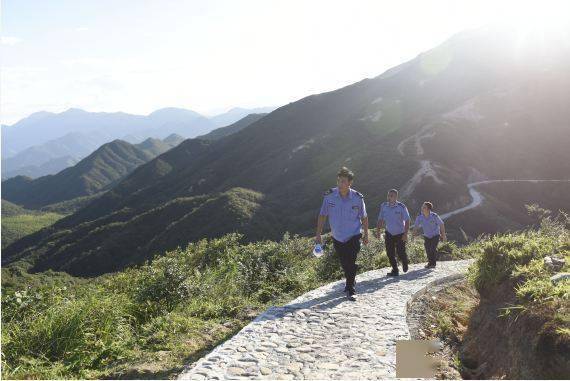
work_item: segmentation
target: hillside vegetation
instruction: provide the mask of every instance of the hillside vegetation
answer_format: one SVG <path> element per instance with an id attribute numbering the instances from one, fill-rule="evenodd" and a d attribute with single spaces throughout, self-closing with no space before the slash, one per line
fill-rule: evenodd
<path id="1" fill-rule="evenodd" d="M 423 303 L 423 322 L 419 337 L 423 339 L 440 338 L 445 344 L 437 356 L 445 361 L 438 370 L 439 377 L 473 379 L 565 379 L 570 371 L 570 280 L 561 274 L 570 272 L 570 221 L 565 213 L 555 214 L 535 206 L 530 206 L 531 215 L 538 216 L 541 221 L 539 229 L 496 235 L 469 245 L 476 253 L 476 260 L 470 268 L 467 281 L 451 286 L 440 292 L 430 296 Z"/>
<path id="2" fill-rule="evenodd" d="M 312 246 L 310 239 L 285 236 L 280 242 L 266 241 L 243 243 L 240 234 L 230 234 L 217 239 L 199 241 L 182 248 L 170 251 L 141 266 L 87 280 L 52 271 L 28 275 L 25 262 L 2 268 L 2 378 L 102 378 L 106 377 L 153 378 L 172 377 L 181 370 L 183 364 L 198 358 L 206 351 L 228 338 L 269 305 L 280 304 L 316 287 L 342 277 L 337 257 L 330 252 L 333 243 L 327 238 L 328 255 L 318 260 L 311 256 Z M 358 261 L 360 273 L 388 265 L 381 241 L 374 239 L 361 252 Z M 410 255 L 413 262 L 424 261 L 423 244 L 419 239 L 411 242 Z M 469 255 L 472 251 L 464 251 L 450 243 L 441 247 L 448 257 L 455 259 Z"/>
<path id="3" fill-rule="evenodd" d="M 64 216 L 63 214 L 50 212 L 43 212 L 28 210 L 2 199 L 1 237 L 2 249 L 3 249 L 12 243 L 47 226 L 51 225 Z"/>
<path id="4" fill-rule="evenodd" d="M 48 269 L 69 271 L 77 275 L 97 275 L 146 260 L 156 252 L 163 252 L 200 238 L 215 238 L 237 231 L 250 241 L 279 239 L 285 231 L 303 235 L 312 232 L 323 192 L 334 185 L 338 168 L 345 164 L 356 172 L 354 188 L 364 194 L 370 215 L 375 216 L 389 188 L 398 188 L 411 211 L 417 213 L 423 200 L 432 200 L 440 214 L 471 203 L 466 184 L 481 178 L 559 178 L 570 172 L 570 136 L 567 132 L 569 79 L 567 72 L 570 55 L 566 45 L 536 54 L 536 43 L 529 39 L 521 46 L 515 35 L 496 30 L 480 29 L 457 34 L 442 44 L 374 78 L 364 80 L 334 91 L 309 96 L 279 108 L 239 131 L 217 140 L 190 139 L 138 168 L 97 199 L 49 228 L 21 240 L 6 248 L 3 257 L 4 264 L 24 257 L 36 262 L 34 272 Z M 243 214 L 225 206 L 231 203 L 227 194 L 242 188 L 259 195 L 251 206 L 255 212 Z M 474 218 L 459 226 L 473 238 L 481 232 Z M 450 238 L 460 239 L 461 229 L 450 229 Z M 184 234 L 171 235 L 171 231 L 183 227 Z M 200 207 L 195 204 L 198 200 L 213 200 Z M 561 206 L 569 205 L 566 191 Z"/>
<path id="5" fill-rule="evenodd" d="M 1 218 L 2 238 L 2 249 L 3 249 L 12 243 L 43 228 L 51 225 L 63 217 L 63 215 L 55 213 L 45 213 L 41 212 L 34 214 L 22 214 L 14 216 L 5 216 Z"/>
<path id="6" fill-rule="evenodd" d="M 23 176 L 18 176 L 2 182 L 2 198 L 30 209 L 39 209 L 48 205 L 71 201 L 75 199 L 93 195 L 107 190 L 138 167 L 170 149 L 181 142 L 177 139 L 171 139 L 169 143 L 156 139 L 150 138 L 139 144 L 131 144 L 125 141 L 117 140 L 103 145 L 75 165 L 56 174 L 33 179 Z"/>
<path id="7" fill-rule="evenodd" d="M 311 289 L 342 277 L 338 259 L 330 251 L 330 238 L 326 239 L 327 255 L 320 259 L 311 257 L 311 241 L 305 238 L 285 236 L 280 242 L 266 241 L 242 243 L 240 235 L 232 234 L 216 239 L 200 241 L 166 253 L 143 265 L 95 278 L 88 281 L 60 273 L 26 274 L 24 263 L 14 264 L 2 270 L 2 322 L 3 378 L 16 378 L 108 377 L 157 378 L 171 377 L 180 371 L 183 364 L 199 358 L 202 354 L 233 334 L 267 306 L 283 303 Z M 484 296 L 508 279 L 516 279 L 516 304 L 508 306 L 511 313 L 539 314 L 545 321 L 538 333 L 544 350 L 560 350 L 559 343 L 567 342 L 569 328 L 568 311 L 569 281 L 564 281 L 552 286 L 543 260 L 544 256 L 570 257 L 570 227 L 550 219 L 538 229 L 482 238 L 462 248 L 448 242 L 440 246 L 440 256 L 449 259 L 478 258 L 469 273 L 474 283 Z M 382 241 L 374 240 L 361 251 L 358 259 L 359 273 L 388 265 Z M 425 261 L 422 240 L 413 238 L 408 249 L 413 263 Z"/>

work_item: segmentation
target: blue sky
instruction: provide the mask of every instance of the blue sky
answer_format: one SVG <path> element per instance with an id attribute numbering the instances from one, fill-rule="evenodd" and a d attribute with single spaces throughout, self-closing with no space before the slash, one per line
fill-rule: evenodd
<path id="1" fill-rule="evenodd" d="M 544 2 L 448 1 L 307 1 L 237 0 L 231 1 L 113 0 L 74 1 L 2 0 L 1 123 L 11 124 L 35 111 L 44 110 L 58 112 L 74 106 L 92 111 L 120 111 L 145 114 L 162 107 L 184 107 L 206 114 L 220 113 L 234 106 L 249 107 L 282 105 L 311 94 L 335 89 L 368 77 L 372 77 L 435 46 L 458 31 L 524 16 L 531 18 Z"/>

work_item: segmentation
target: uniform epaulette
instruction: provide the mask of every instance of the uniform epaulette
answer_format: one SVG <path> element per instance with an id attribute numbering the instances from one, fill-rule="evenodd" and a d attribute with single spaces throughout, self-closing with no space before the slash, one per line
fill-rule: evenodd
<path id="1" fill-rule="evenodd" d="M 355 190 L 354 189 L 355 194 L 359 196 L 360 198 L 364 198 L 363 194 L 362 194 L 359 192 Z"/>
<path id="2" fill-rule="evenodd" d="M 325 196 L 330 194 L 333 193 L 334 189 L 335 188 L 331 188 L 325 192 L 324 193 Z"/>
<path id="3" fill-rule="evenodd" d="M 402 202 L 398 201 L 397 200 L 397 204 L 403 207 L 405 207 L 405 206 Z"/>

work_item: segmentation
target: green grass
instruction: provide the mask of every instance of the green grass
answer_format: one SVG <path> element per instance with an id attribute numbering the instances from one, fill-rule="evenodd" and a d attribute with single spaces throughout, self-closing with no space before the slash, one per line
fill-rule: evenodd
<path id="1" fill-rule="evenodd" d="M 311 239 L 285 236 L 282 241 L 262 241 L 245 244 L 239 234 L 230 234 L 218 239 L 202 240 L 160 255 L 142 265 L 91 279 L 78 278 L 62 273 L 49 272 L 30 274 L 22 263 L 2 268 L 2 377 L 7 378 L 166 378 L 175 376 L 184 364 L 196 360 L 209 350 L 232 335 L 268 306 L 284 303 L 305 292 L 342 277 L 338 259 L 331 251 L 330 237 L 324 242 L 329 254 L 319 259 L 311 257 Z M 551 288 L 543 280 L 547 275 L 540 266 L 539 257 L 546 253 L 568 253 L 567 239 L 546 229 L 537 231 L 528 231 L 484 238 L 461 248 L 450 242 L 440 245 L 440 253 L 450 260 L 479 256 L 469 275 L 478 289 L 491 289 L 510 277 L 526 279 L 517 290 L 522 303 L 544 303 L 553 297 L 559 302 L 567 299 L 567 283 Z M 363 247 L 358 259 L 359 271 L 363 272 L 389 265 L 381 241 L 373 238 L 369 245 Z M 425 262 L 422 240 L 416 236 L 410 240 L 408 247 L 412 262 Z M 444 336 L 452 336 L 454 326 L 445 314 L 434 316 L 438 332 Z M 555 331 L 564 336 L 569 330 L 564 313 L 556 315 Z"/>
<path id="2" fill-rule="evenodd" d="M 430 301 L 423 328 L 427 338 L 438 337 L 451 347 L 456 356 L 449 361 L 460 373 L 464 367 L 459 359 L 466 359 L 470 365 L 476 359 L 487 361 L 480 349 L 490 345 L 512 353 L 515 358 L 524 358 L 524 354 L 528 349 L 534 360 L 527 370 L 525 365 L 506 370 L 507 374 L 516 375 L 529 371 L 544 378 L 559 378 L 566 370 L 562 362 L 567 361 L 567 349 L 570 344 L 570 282 L 563 281 L 553 284 L 550 277 L 557 271 L 568 272 L 570 260 L 570 221 L 564 212 L 555 216 L 550 212 L 532 205 L 528 211 L 539 219 L 538 228 L 484 237 L 456 250 L 459 256 L 472 256 L 476 258 L 468 273 L 468 282 L 445 289 Z M 546 256 L 565 259 L 566 263 L 561 269 L 555 270 L 547 267 L 544 260 Z M 493 329 L 494 324 L 506 330 L 508 339 L 497 336 L 497 340 L 492 340 L 486 330 Z M 524 343 L 525 348 L 520 348 L 520 343 Z"/>
<path id="3" fill-rule="evenodd" d="M 310 239 L 286 235 L 278 242 L 268 240 L 248 243 L 238 234 L 229 234 L 217 239 L 202 240 L 160 255 L 156 253 L 154 259 L 136 267 L 90 279 L 73 277 L 64 273 L 46 272 L 34 274 L 27 273 L 28 268 L 21 262 L 2 268 L 2 377 L 10 378 L 169 378 L 180 372 L 183 365 L 198 359 L 206 352 L 232 335 L 268 306 L 282 304 L 321 285 L 342 278 L 342 272 L 328 236 L 325 240 L 326 255 L 318 260 L 311 256 L 312 244 Z M 369 245 L 363 246 L 358 258 L 359 273 L 388 266 L 382 241 L 372 237 Z M 458 247 L 453 243 L 442 244 L 441 252 L 448 259 L 459 259 L 480 253 L 484 241 L 466 247 Z M 416 236 L 410 240 L 408 248 L 411 262 L 426 262 L 422 240 Z"/>
<path id="4" fill-rule="evenodd" d="M 570 281 L 564 280 L 555 284 L 550 280 L 555 270 L 547 268 L 543 259 L 547 256 L 565 259 L 565 266 L 558 271 L 568 272 L 570 260 L 570 226 L 568 216 L 561 212 L 556 218 L 549 212 L 532 207 L 528 210 L 533 213 L 538 212 L 541 221 L 539 229 L 494 236 L 480 243 L 481 254 L 469 271 L 469 279 L 483 298 L 504 304 L 498 315 L 506 319 L 511 319 L 509 324 L 514 324 L 525 319 L 529 336 L 537 339 L 531 343 L 533 349 L 543 357 L 549 359 L 553 353 L 558 354 L 570 345 Z"/>
<path id="5" fill-rule="evenodd" d="M 100 378 L 108 377 L 155 378 L 172 377 L 181 370 L 181 366 L 202 356 L 204 352 L 228 338 L 268 306 L 284 303 L 305 292 L 342 277 L 338 259 L 331 251 L 330 236 L 324 241 L 329 254 L 319 259 L 311 257 L 312 244 L 310 239 L 285 235 L 281 242 L 263 241 L 245 244 L 239 234 L 230 234 L 218 239 L 203 240 L 166 253 L 142 265 L 91 279 L 78 278 L 62 273 L 49 272 L 29 274 L 24 264 L 16 264 L 2 269 L 2 362 L 2 377 L 7 378 Z M 358 261 L 360 273 L 388 265 L 381 241 L 373 238 L 370 244 L 362 248 Z M 415 238 L 410 241 L 410 256 L 415 261 L 425 261 L 421 239 Z"/>
<path id="6" fill-rule="evenodd" d="M 2 235 L 2 248 L 6 247 L 13 242 L 25 236 L 33 233 L 47 226 L 51 225 L 64 216 L 57 213 L 41 213 L 39 212 L 35 214 L 24 214 L 8 216 L 3 216 L 1 219 Z"/>
<path id="7" fill-rule="evenodd" d="M 555 219 L 548 213 L 541 215 L 541 222 L 539 230 L 527 230 L 522 232 L 497 235 L 478 243 L 471 244 L 464 250 L 469 250 L 469 246 L 480 251 L 477 261 L 470 269 L 469 276 L 472 283 L 483 297 L 492 295 L 500 284 L 509 281 L 514 285 L 518 301 L 524 305 L 530 305 L 537 306 L 538 304 L 567 301 L 569 296 L 570 284 L 566 281 L 559 282 L 555 287 L 550 280 L 551 273 L 544 264 L 544 258 L 550 256 L 567 260 L 565 266 L 562 270 L 567 270 L 570 257 L 570 238 L 568 216 L 562 213 Z"/>
<path id="8" fill-rule="evenodd" d="M 20 206 L 3 199 L 1 201 L 1 213 L 2 217 L 9 216 L 14 216 L 24 214 L 30 214 L 34 212 L 32 211 L 27 210 Z"/>

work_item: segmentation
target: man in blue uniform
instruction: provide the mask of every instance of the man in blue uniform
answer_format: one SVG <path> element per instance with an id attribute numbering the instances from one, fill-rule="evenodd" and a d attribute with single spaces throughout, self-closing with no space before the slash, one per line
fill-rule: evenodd
<path id="1" fill-rule="evenodd" d="M 381 231 L 385 227 L 385 242 L 386 252 L 393 270 L 387 274 L 390 276 L 399 276 L 398 264 L 396 258 L 396 253 L 401 262 L 403 271 L 407 273 L 408 267 L 408 258 L 406 252 L 406 244 L 408 232 L 410 224 L 410 215 L 405 205 L 398 201 L 398 190 L 392 189 L 388 192 L 387 201 L 381 204 L 377 225 L 376 236 L 380 239 Z"/>
<path id="2" fill-rule="evenodd" d="M 440 240 L 445 241 L 446 237 L 445 229 L 443 220 L 439 216 L 438 214 L 432 211 L 433 205 L 431 202 L 425 201 L 421 208 L 421 212 L 417 217 L 414 224 L 415 230 L 419 231 L 420 227 L 423 230 L 424 244 L 428 261 L 426 268 L 436 268 L 437 246 Z"/>
<path id="3" fill-rule="evenodd" d="M 334 247 L 339 257 L 346 280 L 345 291 L 350 301 L 355 301 L 355 280 L 357 268 L 356 264 L 357 254 L 360 249 L 360 237 L 364 244 L 368 244 L 368 220 L 363 195 L 351 188 L 354 175 L 348 168 L 342 167 L 337 175 L 337 187 L 329 189 L 325 194 L 318 218 L 315 242 L 322 244 L 321 232 L 328 215 L 332 234 Z"/>

